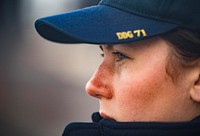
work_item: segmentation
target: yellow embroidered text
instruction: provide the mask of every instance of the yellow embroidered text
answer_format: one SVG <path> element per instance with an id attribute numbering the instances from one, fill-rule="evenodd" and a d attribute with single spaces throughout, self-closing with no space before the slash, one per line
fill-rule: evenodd
<path id="1" fill-rule="evenodd" d="M 147 34 L 145 30 L 143 29 L 138 29 L 138 30 L 123 32 L 117 32 L 116 34 L 118 38 L 118 40 L 120 40 L 131 39 L 135 37 L 143 37 L 147 36 Z"/>

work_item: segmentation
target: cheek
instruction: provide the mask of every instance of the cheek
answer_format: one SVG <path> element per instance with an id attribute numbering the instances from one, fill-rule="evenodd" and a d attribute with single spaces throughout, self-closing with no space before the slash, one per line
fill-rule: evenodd
<path id="1" fill-rule="evenodd" d="M 136 71 L 138 72 L 130 74 L 130 71 L 122 73 L 120 79 L 121 84 L 117 84 L 116 94 L 117 104 L 121 109 L 121 111 L 123 107 L 123 111 L 128 113 L 132 112 L 134 114 L 140 113 L 146 110 L 151 110 L 156 102 L 157 102 L 162 98 L 161 94 L 165 89 L 164 84 L 166 84 L 166 74 L 165 69 L 161 66 L 159 69 L 158 66 L 156 72 L 153 68 L 151 69 L 144 69 L 140 70 L 143 72 Z"/>

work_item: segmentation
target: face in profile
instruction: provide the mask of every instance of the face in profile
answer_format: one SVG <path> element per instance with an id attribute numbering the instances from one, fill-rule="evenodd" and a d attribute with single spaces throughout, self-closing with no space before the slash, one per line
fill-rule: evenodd
<path id="1" fill-rule="evenodd" d="M 104 118 L 108 118 L 117 121 L 122 122 L 145 121 L 179 121 L 190 120 L 189 113 L 187 115 L 188 108 L 191 104 L 190 95 L 188 91 L 190 87 L 187 83 L 187 79 L 183 79 L 174 84 L 171 76 L 167 72 L 167 67 L 170 62 L 169 57 L 171 53 L 171 49 L 165 41 L 157 37 L 152 39 L 134 43 L 127 44 L 109 45 L 101 45 L 100 47 L 103 53 L 103 60 L 102 62 L 92 77 L 88 82 L 86 86 L 86 92 L 91 95 L 99 99 L 99 109 L 100 115 Z"/>

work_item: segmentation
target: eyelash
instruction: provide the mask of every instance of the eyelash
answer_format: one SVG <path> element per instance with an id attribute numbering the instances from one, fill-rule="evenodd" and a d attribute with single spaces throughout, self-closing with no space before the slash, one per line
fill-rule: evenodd
<path id="1" fill-rule="evenodd" d="M 116 58 L 115 62 L 116 60 L 117 62 L 122 60 L 128 58 L 128 56 L 122 53 L 117 51 L 113 51 L 112 53 Z M 104 54 L 103 53 L 99 55 L 103 56 L 101 57 L 104 57 Z"/>
<path id="2" fill-rule="evenodd" d="M 120 52 L 116 51 L 112 52 L 112 55 L 113 53 L 116 57 L 116 60 L 114 61 L 120 61 L 124 59 L 128 58 L 126 55 Z"/>

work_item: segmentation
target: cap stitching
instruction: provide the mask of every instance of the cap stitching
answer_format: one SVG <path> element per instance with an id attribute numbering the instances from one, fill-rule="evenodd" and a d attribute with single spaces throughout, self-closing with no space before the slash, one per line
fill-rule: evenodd
<path id="1" fill-rule="evenodd" d="M 148 14 L 144 11 L 139 11 L 132 9 L 127 9 L 126 8 L 125 6 L 116 4 L 117 3 L 108 3 L 110 4 L 106 3 L 99 3 L 102 5 L 108 6 L 119 9 L 120 10 L 129 12 L 129 13 L 145 17 L 152 19 L 158 20 L 160 21 L 164 21 L 162 22 L 167 21 L 169 23 L 177 24 L 177 25 L 188 28 L 187 26 L 179 22 L 168 19 L 164 19 L 161 17 L 157 15 L 150 15 Z M 123 10 L 121 9 L 125 9 L 127 10 Z"/>

